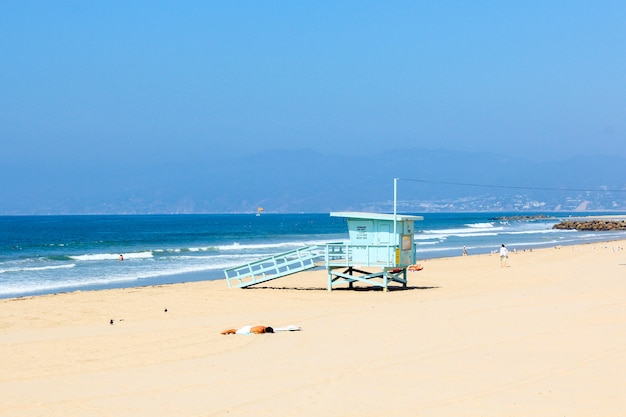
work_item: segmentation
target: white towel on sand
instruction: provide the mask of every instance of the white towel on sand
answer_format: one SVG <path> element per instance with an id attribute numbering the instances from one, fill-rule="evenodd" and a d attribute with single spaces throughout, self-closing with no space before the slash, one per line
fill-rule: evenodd
<path id="1" fill-rule="evenodd" d="M 289 325 L 285 327 L 273 327 L 273 329 L 275 332 L 280 331 L 298 331 L 302 329 L 298 326 L 293 325 Z"/>

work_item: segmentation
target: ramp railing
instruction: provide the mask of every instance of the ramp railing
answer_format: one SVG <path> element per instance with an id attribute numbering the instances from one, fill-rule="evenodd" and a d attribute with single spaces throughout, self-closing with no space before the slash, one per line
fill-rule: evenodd
<path id="1" fill-rule="evenodd" d="M 301 248 L 275 255 L 235 267 L 223 270 L 228 284 L 230 288 L 242 288 L 282 277 L 299 272 L 317 267 L 317 262 L 323 260 L 325 256 L 324 247 L 315 245 Z"/>

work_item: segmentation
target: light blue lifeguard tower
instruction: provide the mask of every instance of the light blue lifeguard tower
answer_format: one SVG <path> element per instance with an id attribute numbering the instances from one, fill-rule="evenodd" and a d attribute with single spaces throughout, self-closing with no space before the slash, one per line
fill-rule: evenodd
<path id="1" fill-rule="evenodd" d="M 330 243 L 326 245 L 326 266 L 328 273 L 328 290 L 339 284 L 348 283 L 351 288 L 354 282 L 359 282 L 382 287 L 386 290 L 389 282 L 399 282 L 406 288 L 407 282 L 406 274 L 408 267 L 416 262 L 416 258 L 414 246 L 414 222 L 423 220 L 423 216 L 350 212 L 337 212 L 329 214 L 335 217 L 343 217 L 347 219 L 350 242 L 342 244 Z"/>
<path id="2" fill-rule="evenodd" d="M 414 222 L 423 220 L 423 216 L 351 212 L 333 212 L 330 216 L 347 218 L 349 241 L 322 245 L 309 246 L 276 255 L 250 263 L 224 270 L 225 276 L 229 287 L 243 288 L 303 271 L 324 266 L 328 273 L 327 290 L 331 291 L 335 286 L 347 283 L 351 289 L 354 283 L 358 282 L 373 286 L 382 287 L 386 292 L 389 283 L 394 282 L 407 286 L 407 269 L 416 262 L 414 243 Z"/>

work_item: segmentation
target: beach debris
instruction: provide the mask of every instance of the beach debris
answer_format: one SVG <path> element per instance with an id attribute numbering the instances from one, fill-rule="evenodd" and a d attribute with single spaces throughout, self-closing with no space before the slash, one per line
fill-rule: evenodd
<path id="1" fill-rule="evenodd" d="M 168 309 L 166 308 L 165 307 L 164 312 L 168 312 Z"/>
<path id="2" fill-rule="evenodd" d="M 112 325 L 114 324 L 114 320 L 112 318 L 110 321 L 111 326 Z"/>
<path id="3" fill-rule="evenodd" d="M 410 265 L 407 269 L 408 271 L 415 272 L 423 270 L 423 266 L 420 264 L 416 264 L 414 265 Z"/>

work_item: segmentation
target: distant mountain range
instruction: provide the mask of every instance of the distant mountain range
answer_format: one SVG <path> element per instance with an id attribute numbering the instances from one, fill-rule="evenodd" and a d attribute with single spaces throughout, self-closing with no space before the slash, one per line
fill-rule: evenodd
<path id="1" fill-rule="evenodd" d="M 386 151 L 368 157 L 332 154 L 309 150 L 272 150 L 245 156 L 184 163 L 164 162 L 154 166 L 113 164 L 84 166 L 50 163 L 45 176 L 29 174 L 36 171 L 16 163 L 0 167 L 0 214 L 208 213 L 250 213 L 262 206 L 266 212 L 325 212 L 346 210 L 388 212 L 393 210 L 394 178 L 399 178 L 397 185 L 397 206 L 399 212 L 475 211 L 626 211 L 626 158 L 592 155 L 573 158 L 540 163 L 498 154 L 409 148 Z"/>

